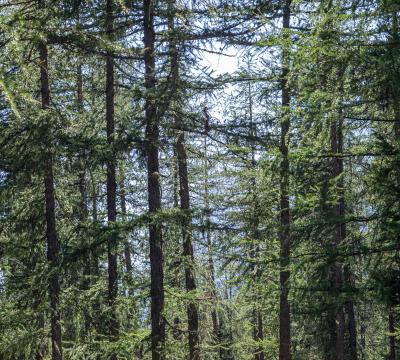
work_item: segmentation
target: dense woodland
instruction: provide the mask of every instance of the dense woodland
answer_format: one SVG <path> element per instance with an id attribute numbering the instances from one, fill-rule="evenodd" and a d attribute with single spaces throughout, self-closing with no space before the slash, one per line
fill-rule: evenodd
<path id="1" fill-rule="evenodd" d="M 136 359 L 169 360 L 397 360 L 400 354 L 400 1 L 392 0 L 0 0 L 0 360 L 113 360 Z"/>

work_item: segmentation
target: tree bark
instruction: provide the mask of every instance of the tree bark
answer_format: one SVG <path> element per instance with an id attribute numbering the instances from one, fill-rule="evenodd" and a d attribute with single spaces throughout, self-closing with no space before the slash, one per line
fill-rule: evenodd
<path id="1" fill-rule="evenodd" d="M 279 235 L 280 241 L 280 264 L 281 268 L 280 273 L 280 304 L 279 317 L 280 321 L 279 336 L 280 341 L 279 352 L 279 360 L 291 360 L 290 306 L 288 300 L 289 288 L 289 281 L 290 273 L 288 269 L 290 262 L 290 221 L 289 198 L 288 194 L 289 178 L 288 141 L 290 123 L 289 111 L 290 101 L 290 91 L 287 78 L 289 73 L 288 62 L 288 51 L 285 49 L 282 50 L 282 99 L 283 117 L 281 122 L 280 150 L 282 158 L 280 166 L 280 231 Z M 283 32 L 290 28 L 290 10 L 291 0 L 285 0 L 283 10 Z"/>
<path id="2" fill-rule="evenodd" d="M 183 251 L 183 255 L 185 259 L 185 283 L 187 292 L 194 292 L 196 289 L 194 267 L 194 255 L 192 242 L 191 225 L 190 208 L 189 189 L 187 163 L 187 157 L 185 143 L 184 132 L 179 132 L 176 143 L 178 160 L 178 167 L 180 190 L 180 209 L 185 212 L 182 223 Z M 198 315 L 198 309 L 196 304 L 191 300 L 187 306 L 188 325 L 189 355 L 189 360 L 199 360 L 200 358 L 199 340 L 198 329 L 199 324 Z"/>
<path id="3" fill-rule="evenodd" d="M 107 143 L 110 153 L 107 163 L 107 212 L 108 226 L 111 228 L 116 221 L 117 212 L 116 209 L 116 163 L 115 158 L 111 158 L 112 149 L 114 142 L 115 133 L 114 108 L 115 104 L 114 81 L 114 61 L 112 53 L 108 52 L 106 58 L 106 111 Z M 109 333 L 113 341 L 117 338 L 119 331 L 119 327 L 116 310 L 116 303 L 118 291 L 117 256 L 117 238 L 114 231 L 112 230 L 107 245 L 108 261 L 108 303 L 110 307 L 110 312 Z M 109 40 L 113 40 L 113 0 L 107 0 L 106 5 L 106 33 Z M 111 358 L 116 359 L 116 355 L 114 353 Z"/>
<path id="4" fill-rule="evenodd" d="M 188 175 L 187 157 L 185 141 L 185 135 L 183 131 L 178 131 L 176 141 L 176 151 L 178 166 L 179 188 L 180 208 L 183 213 L 182 222 L 182 229 L 183 251 L 185 271 L 185 284 L 187 292 L 196 292 L 194 261 L 194 254 L 192 240 L 191 218 L 190 211 L 190 197 Z M 168 29 L 171 34 L 170 39 L 170 59 L 172 92 L 177 92 L 179 84 L 179 56 L 176 39 L 174 34 L 175 28 L 175 0 L 169 0 L 168 5 Z M 189 360 L 200 360 L 199 336 L 198 332 L 199 320 L 197 303 L 190 301 L 187 306 L 188 330 L 189 356 Z M 175 123 L 179 126 L 181 122 L 175 114 Z M 178 98 L 173 105 L 180 106 L 180 99 Z"/>
<path id="5" fill-rule="evenodd" d="M 44 177 L 46 221 L 47 257 L 50 272 L 48 285 L 49 291 L 51 316 L 51 336 L 52 360 L 62 360 L 62 348 L 61 319 L 59 307 L 60 287 L 58 271 L 59 271 L 60 255 L 60 247 L 58 235 L 56 227 L 55 204 L 55 196 L 53 170 L 53 155 L 51 149 L 46 156 L 44 167 L 45 174 Z M 40 63 L 41 99 L 41 106 L 43 110 L 47 110 L 50 105 L 50 94 L 48 68 L 48 51 L 46 43 L 42 42 L 39 45 Z M 44 8 L 46 5 L 44 0 L 39 0 L 38 4 L 40 9 Z"/>
<path id="6" fill-rule="evenodd" d="M 155 47 L 154 12 L 154 4 L 153 0 L 144 0 L 143 4 L 144 16 L 144 40 L 145 84 L 146 92 L 145 111 L 147 158 L 148 192 L 148 205 L 150 216 L 161 210 L 161 193 L 159 167 L 159 151 L 158 147 L 159 137 L 159 131 L 157 115 L 157 108 L 155 102 L 156 79 L 155 76 Z M 161 224 L 155 222 L 151 220 L 149 227 L 150 259 L 151 275 L 151 311 L 152 329 L 151 333 L 152 345 L 152 360 L 161 360 L 165 358 L 164 354 L 165 336 L 165 322 L 162 314 L 164 307 L 164 281 L 163 260 L 162 233 Z"/>

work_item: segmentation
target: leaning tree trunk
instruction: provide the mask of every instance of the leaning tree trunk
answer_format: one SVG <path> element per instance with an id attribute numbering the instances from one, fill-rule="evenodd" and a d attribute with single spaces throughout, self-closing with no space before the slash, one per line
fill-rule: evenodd
<path id="1" fill-rule="evenodd" d="M 110 309 L 109 333 L 113 341 L 117 339 L 119 331 L 119 325 L 116 310 L 116 303 L 118 291 L 117 256 L 117 238 L 114 231 L 110 228 L 115 224 L 117 212 L 116 209 L 116 161 L 112 156 L 113 152 L 111 151 L 114 143 L 115 132 L 114 109 L 114 61 L 112 52 L 108 52 L 106 58 L 106 110 L 107 144 L 110 151 L 110 156 L 107 161 L 107 216 L 110 233 L 107 245 L 108 261 L 108 302 Z M 113 40 L 113 0 L 107 0 L 106 5 L 106 33 L 109 40 Z M 116 359 L 116 355 L 114 353 L 111 358 Z"/>
<path id="2" fill-rule="evenodd" d="M 280 264 L 281 268 L 280 273 L 280 305 L 279 316 L 280 322 L 279 337 L 280 341 L 279 352 L 279 360 L 291 360 L 290 306 L 288 301 L 289 287 L 289 279 L 290 273 L 288 267 L 290 263 L 290 219 L 288 190 L 289 184 L 288 140 L 290 124 L 289 110 L 290 102 L 290 90 L 288 85 L 289 63 L 287 50 L 283 48 L 282 55 L 282 100 L 283 116 L 281 122 L 280 151 L 282 158 L 280 166 L 280 231 L 279 235 L 280 241 Z M 283 11 L 283 32 L 290 28 L 290 10 L 291 0 L 285 0 Z"/>
<path id="3" fill-rule="evenodd" d="M 144 42 L 145 82 L 146 94 L 145 109 L 147 164 L 148 188 L 148 206 L 150 215 L 154 215 L 161 210 L 161 192 L 159 168 L 159 150 L 158 146 L 159 138 L 159 131 L 157 115 L 157 108 L 155 102 L 156 79 L 155 76 L 155 47 L 154 12 L 154 4 L 153 0 L 144 0 L 143 4 L 144 18 Z M 151 332 L 152 360 L 161 360 L 165 358 L 164 354 L 165 338 L 165 322 L 162 315 L 164 307 L 164 280 L 163 263 L 162 230 L 160 224 L 151 219 L 149 227 L 150 260 L 151 274 L 151 319 L 152 327 Z"/>
<path id="4" fill-rule="evenodd" d="M 60 292 L 60 286 L 58 273 L 60 260 L 60 245 L 56 227 L 55 204 L 55 196 L 53 170 L 53 155 L 50 151 L 46 156 L 44 166 L 45 176 L 44 174 L 46 227 L 47 251 L 47 257 L 49 265 L 49 281 L 48 286 L 49 290 L 51 317 L 51 334 L 52 360 L 62 360 L 62 344 L 59 302 Z M 46 43 L 42 42 L 39 44 L 40 60 L 41 103 L 42 110 L 47 110 L 50 105 L 50 96 L 48 66 L 48 51 Z M 42 9 L 46 5 L 44 0 L 39 0 L 39 8 Z"/>

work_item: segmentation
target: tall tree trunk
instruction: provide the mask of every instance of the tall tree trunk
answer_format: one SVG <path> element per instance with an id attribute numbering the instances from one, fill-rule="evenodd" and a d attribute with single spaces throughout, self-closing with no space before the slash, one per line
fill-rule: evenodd
<path id="1" fill-rule="evenodd" d="M 157 115 L 157 108 L 155 102 L 156 79 L 155 76 L 155 57 L 154 0 L 144 0 L 143 4 L 144 18 L 144 40 L 145 84 L 146 90 L 145 113 L 147 154 L 148 196 L 148 205 L 150 216 L 161 210 L 161 193 L 159 167 L 159 151 L 158 147 L 159 135 L 159 131 Z M 164 354 L 165 338 L 165 322 L 162 315 L 164 307 L 164 279 L 163 262 L 162 233 L 161 224 L 151 221 L 149 228 L 150 258 L 151 276 L 151 311 L 152 329 L 151 333 L 152 343 L 152 360 L 161 360 L 165 358 Z"/>
<path id="2" fill-rule="evenodd" d="M 118 291 L 117 256 L 117 238 L 113 230 L 107 242 L 108 248 L 108 303 L 110 307 L 110 314 L 109 331 L 112 341 L 117 338 L 119 331 L 119 327 L 116 310 L 116 303 Z M 108 52 L 106 58 L 106 116 L 107 138 L 107 144 L 110 150 L 113 148 L 115 133 L 114 108 L 114 63 L 113 54 Z M 117 212 L 116 209 L 116 162 L 114 158 L 107 159 L 107 214 L 108 224 L 110 228 L 115 224 Z M 113 40 L 113 16 L 113 0 L 107 0 L 106 5 L 106 33 L 109 40 Z M 115 353 L 112 359 L 116 359 Z"/>
<path id="3" fill-rule="evenodd" d="M 51 151 L 47 154 L 44 166 L 45 173 L 44 177 L 46 221 L 47 257 L 49 265 L 49 291 L 51 315 L 51 332 L 52 360 L 62 360 L 62 345 L 59 302 L 60 291 L 59 274 L 58 276 L 60 257 L 60 247 L 58 235 L 56 227 L 55 204 L 55 196 L 53 170 L 53 155 Z M 48 51 L 46 43 L 42 42 L 39 44 L 40 60 L 41 101 L 42 109 L 44 110 L 48 109 L 50 105 L 50 96 L 48 66 Z M 44 8 L 46 5 L 44 0 L 39 0 L 38 4 L 40 9 Z"/>
<path id="4" fill-rule="evenodd" d="M 183 252 L 185 267 L 185 283 L 187 292 L 194 292 L 196 289 L 194 267 L 194 257 L 192 241 L 191 224 L 190 210 L 189 189 L 187 163 L 187 156 L 185 146 L 184 132 L 183 131 L 178 134 L 176 145 L 177 149 L 180 190 L 180 209 L 185 212 L 182 223 Z M 199 340 L 198 329 L 198 309 L 196 304 L 191 300 L 187 306 L 189 351 L 190 355 L 189 360 L 199 360 L 200 358 Z"/>
<path id="5" fill-rule="evenodd" d="M 186 291 L 190 293 L 196 290 L 194 263 L 194 254 L 192 240 L 191 218 L 190 211 L 190 199 L 188 175 L 187 157 L 184 131 L 178 130 L 176 141 L 176 151 L 178 166 L 179 188 L 180 208 L 183 212 L 182 229 L 183 251 L 185 272 L 185 281 Z M 179 84 L 179 56 L 175 33 L 175 0 L 169 0 L 168 5 L 168 29 L 171 34 L 170 39 L 170 59 L 172 92 L 177 93 Z M 199 321 L 197 304 L 190 300 L 187 306 L 188 328 L 189 360 L 200 360 L 199 336 L 198 331 Z M 183 125 L 176 115 L 174 115 L 176 124 L 178 128 Z M 180 105 L 179 97 L 173 105 L 179 107 Z"/>
<path id="6" fill-rule="evenodd" d="M 282 107 L 283 116 L 281 122 L 280 150 L 282 158 L 280 166 L 280 225 L 281 227 L 279 235 L 280 241 L 280 264 L 281 268 L 280 273 L 280 308 L 279 313 L 280 325 L 279 336 L 280 340 L 279 355 L 279 360 L 291 360 L 290 306 L 288 300 L 289 288 L 289 279 L 290 273 L 288 267 L 290 263 L 290 218 L 288 188 L 289 186 L 289 170 L 288 147 L 288 142 L 290 123 L 289 107 L 290 105 L 290 90 L 288 86 L 289 62 L 287 49 L 282 49 Z M 291 0 L 285 0 L 283 10 L 283 32 L 290 28 L 290 10 Z"/>

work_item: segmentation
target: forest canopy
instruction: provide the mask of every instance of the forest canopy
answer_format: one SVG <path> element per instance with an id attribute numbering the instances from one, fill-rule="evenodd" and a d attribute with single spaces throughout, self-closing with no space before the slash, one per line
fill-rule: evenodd
<path id="1" fill-rule="evenodd" d="M 0 0 L 0 360 L 269 360 L 400 360 L 400 4 L 399 0 Z"/>

